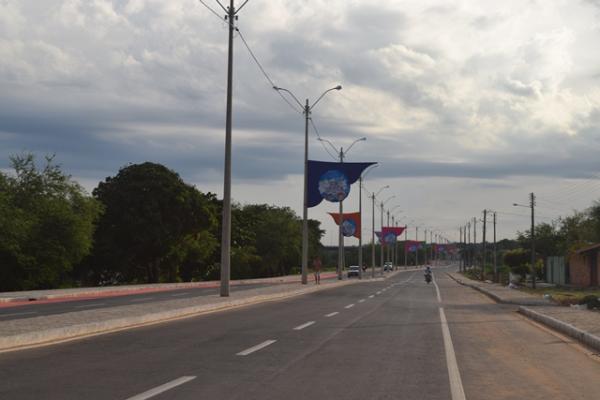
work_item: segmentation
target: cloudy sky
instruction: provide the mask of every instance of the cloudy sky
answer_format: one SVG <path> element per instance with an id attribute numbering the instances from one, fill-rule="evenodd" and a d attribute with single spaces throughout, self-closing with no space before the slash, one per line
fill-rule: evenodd
<path id="1" fill-rule="evenodd" d="M 539 195 L 539 219 L 544 221 L 586 207 L 600 196 L 600 0 L 410 0 L 250 0 L 240 13 L 238 28 L 273 82 L 292 91 L 300 100 L 315 99 L 326 89 L 341 83 L 344 90 L 329 93 L 314 109 L 313 118 L 320 135 L 340 147 L 367 136 L 348 153 L 347 161 L 379 161 L 382 165 L 367 176 L 366 185 L 371 192 L 390 184 L 379 200 L 395 195 L 387 204 L 408 222 L 445 232 L 447 237 L 457 239 L 459 227 L 486 208 L 498 211 L 498 236 L 507 238 L 528 227 L 528 209 L 512 207 L 513 202 L 527 203 L 529 191 Z M 0 168 L 7 169 L 9 155 L 25 151 L 55 155 L 60 164 L 89 190 L 128 163 L 151 161 L 164 163 L 201 190 L 222 193 L 226 77 L 227 25 L 196 0 L 0 0 Z M 261 202 L 289 206 L 301 213 L 304 117 L 278 97 L 237 34 L 234 57 L 234 133 L 233 195 L 238 202 Z M 324 203 L 308 212 L 311 218 L 321 219 L 327 231 L 324 243 L 335 243 L 335 228 L 326 213 L 337 206 Z M 310 158 L 322 160 L 332 159 L 311 130 Z M 348 212 L 358 209 L 358 191 L 355 187 L 344 207 Z M 224 14 L 215 0 L 204 0 L 219 14 Z M 370 230 L 370 204 L 366 208 L 365 231 Z"/>

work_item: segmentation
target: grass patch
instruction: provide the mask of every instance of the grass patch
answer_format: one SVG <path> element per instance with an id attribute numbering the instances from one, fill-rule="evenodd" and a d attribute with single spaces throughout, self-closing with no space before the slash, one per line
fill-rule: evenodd
<path id="1" fill-rule="evenodd" d="M 536 289 L 523 287 L 519 289 L 528 293 L 542 296 L 546 294 L 551 295 L 554 301 L 562 305 L 580 304 L 586 296 L 591 296 L 600 297 L 600 289 L 597 288 L 593 289 L 580 289 L 564 287 L 536 288 Z"/>

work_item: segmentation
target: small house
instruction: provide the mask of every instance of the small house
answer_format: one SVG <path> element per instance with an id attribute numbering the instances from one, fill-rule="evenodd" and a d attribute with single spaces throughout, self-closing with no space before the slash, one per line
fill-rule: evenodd
<path id="1" fill-rule="evenodd" d="M 569 257 L 569 266 L 570 284 L 579 287 L 596 287 L 600 286 L 599 276 L 600 262 L 600 243 L 580 249 Z"/>

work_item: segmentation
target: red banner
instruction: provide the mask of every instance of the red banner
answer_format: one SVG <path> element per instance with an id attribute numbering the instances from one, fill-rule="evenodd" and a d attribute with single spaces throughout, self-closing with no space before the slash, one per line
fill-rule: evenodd
<path id="1" fill-rule="evenodd" d="M 346 237 L 351 237 L 353 236 L 360 239 L 361 235 L 361 220 L 359 211 L 354 213 L 343 213 L 342 234 Z M 337 225 L 340 225 L 340 213 L 329 213 L 335 221 Z"/>

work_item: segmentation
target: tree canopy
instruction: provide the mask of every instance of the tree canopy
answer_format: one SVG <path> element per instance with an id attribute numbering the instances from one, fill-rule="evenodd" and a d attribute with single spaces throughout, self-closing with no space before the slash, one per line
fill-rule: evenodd
<path id="1" fill-rule="evenodd" d="M 85 193 L 82 187 L 62 172 L 60 166 L 55 164 L 52 157 L 46 157 L 45 164 L 41 169 L 37 167 L 34 156 L 30 154 L 23 154 L 10 158 L 14 173 L 10 175 L 0 172 L 0 232 L 0 290 L 19 290 L 51 288 L 69 284 L 71 271 L 89 252 L 92 246 L 92 238 L 94 224 L 101 212 L 100 204 Z"/>

